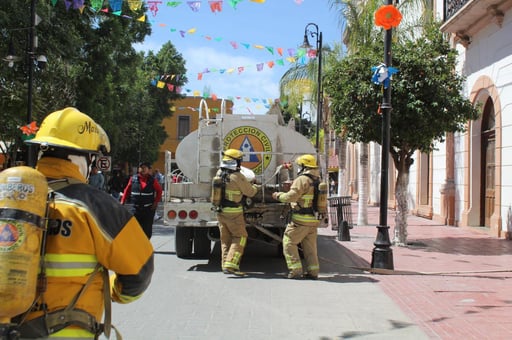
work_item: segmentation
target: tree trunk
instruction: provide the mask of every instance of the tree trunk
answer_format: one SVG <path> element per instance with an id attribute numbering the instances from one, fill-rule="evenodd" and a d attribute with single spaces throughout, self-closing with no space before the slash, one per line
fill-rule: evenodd
<path id="1" fill-rule="evenodd" d="M 359 143 L 359 158 L 358 177 L 359 181 L 358 190 L 358 214 L 357 225 L 360 226 L 364 225 L 368 225 L 368 215 L 367 211 L 368 199 L 368 143 Z"/>
<path id="2" fill-rule="evenodd" d="M 397 207 L 395 218 L 395 222 L 394 237 L 393 243 L 398 246 L 407 246 L 407 228 L 408 206 L 408 195 L 409 173 L 409 167 L 398 169 L 397 179 L 395 189 L 395 196 Z"/>
<path id="3" fill-rule="evenodd" d="M 339 144 L 338 153 L 338 168 L 339 170 L 338 175 L 338 179 L 337 196 L 346 196 L 347 194 L 346 166 L 346 154 L 347 144 L 346 139 L 339 135 L 338 140 Z"/>

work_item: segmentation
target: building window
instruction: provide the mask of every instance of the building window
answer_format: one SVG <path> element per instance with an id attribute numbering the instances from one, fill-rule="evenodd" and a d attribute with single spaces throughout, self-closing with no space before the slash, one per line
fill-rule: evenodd
<path id="1" fill-rule="evenodd" d="M 178 116 L 178 131 L 177 135 L 179 140 L 181 140 L 190 133 L 190 116 L 186 116 L 180 115 L 182 116 Z"/>

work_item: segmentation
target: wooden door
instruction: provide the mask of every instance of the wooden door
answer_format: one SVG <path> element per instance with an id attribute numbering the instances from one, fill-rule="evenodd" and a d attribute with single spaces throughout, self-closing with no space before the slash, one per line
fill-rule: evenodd
<path id="1" fill-rule="evenodd" d="M 485 173 L 484 183 L 484 213 L 483 215 L 484 219 L 482 225 L 490 228 L 490 218 L 494 212 L 495 192 L 495 138 L 486 140 L 484 145 L 485 159 L 484 169 Z"/>
<path id="2" fill-rule="evenodd" d="M 490 227 L 490 219 L 494 212 L 495 194 L 495 121 L 494 106 L 491 98 L 488 98 L 484 106 L 482 121 L 481 148 L 481 158 L 482 162 L 481 167 L 481 202 L 480 225 Z"/>

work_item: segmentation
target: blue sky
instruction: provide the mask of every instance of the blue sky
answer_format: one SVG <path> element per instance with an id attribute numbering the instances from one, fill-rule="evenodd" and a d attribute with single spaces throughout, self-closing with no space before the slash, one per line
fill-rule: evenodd
<path id="1" fill-rule="evenodd" d="M 338 13 L 330 9 L 328 0 L 303 0 L 302 2 L 294 0 L 267 0 L 263 3 L 256 3 L 249 0 L 241 0 L 234 10 L 229 4 L 228 0 L 223 1 L 221 12 L 212 13 L 207 0 L 201 1 L 201 7 L 197 12 L 193 12 L 185 0 L 175 7 L 167 6 L 168 1 L 163 0 L 158 6 L 158 12 L 147 11 L 147 19 L 152 25 L 152 35 L 146 38 L 144 44 L 135 47 L 139 50 L 151 50 L 157 53 L 163 43 L 170 41 L 182 55 L 186 62 L 188 82 L 184 87 L 185 94 L 192 95 L 194 90 L 204 94 L 208 89 L 219 98 L 234 97 L 234 113 L 247 113 L 262 114 L 268 111 L 266 100 L 279 98 L 279 79 L 292 65 L 287 59 L 289 48 L 296 49 L 302 44 L 305 26 L 311 22 L 317 24 L 323 36 L 323 43 L 331 45 L 341 42 L 341 34 Z M 268 67 L 268 62 L 284 61 L 284 65 L 275 64 L 272 68 Z M 197 80 L 198 74 L 208 69 L 213 71 L 203 74 L 202 80 Z M 280 46 L 283 50 L 283 56 L 279 56 L 277 50 Z M 315 46 L 315 39 L 310 37 L 310 44 Z M 263 63 L 263 67 L 259 72 L 256 66 Z M 243 67 L 244 71 L 238 72 L 238 67 Z M 238 48 L 234 48 L 231 42 L 237 44 Z M 274 49 L 273 55 L 267 47 Z M 186 32 L 183 37 L 179 31 Z M 195 33 L 190 32 L 195 28 Z"/>

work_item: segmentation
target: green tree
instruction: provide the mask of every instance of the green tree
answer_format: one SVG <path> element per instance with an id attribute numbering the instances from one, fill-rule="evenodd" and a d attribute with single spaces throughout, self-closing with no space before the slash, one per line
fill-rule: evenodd
<path id="1" fill-rule="evenodd" d="M 171 77 L 171 75 L 181 75 L 186 73 L 185 62 L 181 55 L 170 42 L 166 42 L 161 48 L 156 55 L 150 50 L 147 55 L 139 54 L 137 62 L 131 67 L 124 68 L 122 77 L 117 81 L 111 83 L 118 84 L 115 90 L 119 93 L 119 100 L 116 108 L 111 111 L 112 115 L 105 120 L 110 124 L 105 127 L 110 136 L 113 148 L 112 158 L 135 164 L 141 161 L 148 161 L 152 162 L 157 159 L 160 146 L 168 136 L 161 123 L 164 118 L 169 117 L 173 114 L 171 110 L 174 101 L 182 97 L 177 90 L 187 82 L 186 77 Z M 150 82 L 161 80 L 172 87 L 159 88 Z M 124 122 L 119 124 L 118 117 L 123 117 Z"/>
<path id="2" fill-rule="evenodd" d="M 451 48 L 439 29 L 438 22 L 424 25 L 423 36 L 414 40 L 403 40 L 393 46 L 392 65 L 400 70 L 393 76 L 392 85 L 393 92 L 391 117 L 390 152 L 397 171 L 396 188 L 395 192 L 398 208 L 395 220 L 395 244 L 406 245 L 407 231 L 407 193 L 410 167 L 413 163 L 413 155 L 416 150 L 427 153 L 433 151 L 436 143 L 443 142 L 447 132 L 464 132 L 468 120 L 477 118 L 477 111 L 466 98 L 461 95 L 464 79 L 454 72 L 457 52 Z M 354 142 L 381 142 L 381 118 L 378 114 L 379 106 L 382 101 L 382 87 L 371 82 L 371 67 L 381 64 L 382 42 L 374 42 L 341 60 L 325 74 L 324 89 L 331 99 L 331 109 L 333 113 L 333 123 L 337 129 L 344 130 L 349 141 Z"/>
<path id="3" fill-rule="evenodd" d="M 150 82 L 166 74 L 186 74 L 184 60 L 171 44 L 165 44 L 156 56 L 151 51 L 147 56 L 134 50 L 131 44 L 142 42 L 152 32 L 149 23 L 134 20 L 146 12 L 146 6 L 132 13 L 127 2 L 123 2 L 123 14 L 129 13 L 131 18 L 91 10 L 87 5 L 83 11 L 66 7 L 64 2 L 58 1 L 54 7 L 49 1 L 36 0 L 36 12 L 41 21 L 35 28 L 38 44 L 35 55 L 43 54 L 47 56 L 48 62 L 44 70 L 34 66 L 33 109 L 32 119 L 39 123 L 49 113 L 67 106 L 73 106 L 88 114 L 101 124 L 111 139 L 113 160 L 117 163 L 136 163 L 143 156 L 146 161 L 156 160 L 159 145 L 167 137 L 160 121 L 173 113 L 169 109 L 173 100 L 181 97 L 177 92 L 157 88 Z M 21 143 L 19 126 L 27 123 L 27 73 L 29 62 L 26 46 L 30 24 L 30 0 L 2 0 L 0 6 L 0 55 L 7 55 L 11 38 L 16 52 L 23 57 L 10 68 L 6 63 L 0 63 L 0 117 L 5 123 L 0 128 L 0 138 L 11 146 L 12 159 L 16 158 L 15 152 L 20 149 Z M 186 77 L 173 80 L 173 85 L 179 87 L 186 83 Z"/>
<path id="4" fill-rule="evenodd" d="M 355 53 L 360 49 L 379 40 L 382 34 L 379 28 L 374 25 L 374 13 L 384 2 L 381 0 L 329 0 L 330 6 L 339 12 L 343 30 L 343 40 L 347 48 L 347 54 Z M 429 22 L 431 17 L 430 11 L 432 7 L 432 0 L 403 0 L 396 4 L 401 10 L 404 16 L 404 20 L 400 27 L 401 34 L 397 37 L 414 37 L 415 34 L 422 32 L 422 28 L 424 24 Z M 367 143 L 359 142 L 358 191 L 358 213 L 357 224 L 362 225 L 367 224 L 367 212 L 368 190 L 369 181 L 368 176 L 368 167 L 369 151 Z M 343 135 L 340 134 L 341 144 L 339 160 L 344 159 L 344 155 L 340 154 L 346 149 L 344 145 L 346 141 Z M 344 178 L 341 178 L 344 164 L 339 164 L 340 173 L 339 176 L 339 182 L 344 182 Z M 420 16 L 416 15 L 421 12 Z"/>

